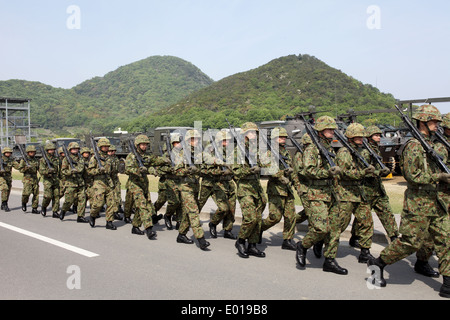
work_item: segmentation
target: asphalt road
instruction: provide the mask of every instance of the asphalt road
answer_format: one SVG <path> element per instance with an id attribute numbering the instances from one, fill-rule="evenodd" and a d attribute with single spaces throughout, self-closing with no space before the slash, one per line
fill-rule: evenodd
<path id="1" fill-rule="evenodd" d="M 75 215 L 67 214 L 64 221 L 32 214 L 30 209 L 24 214 L 20 208 L 20 194 L 13 192 L 9 204 L 12 211 L 8 213 L 0 210 L 0 281 L 1 285 L 0 299 L 63 300 L 110 300 L 231 300 L 297 300 L 400 299 L 405 300 L 441 299 L 438 294 L 443 278 L 433 279 L 416 274 L 412 267 L 416 258 L 412 256 L 386 268 L 387 288 L 374 288 L 367 283 L 368 274 L 366 265 L 357 263 L 358 251 L 348 246 L 348 240 L 342 239 L 337 261 L 350 272 L 346 277 L 322 271 L 323 258 L 318 259 L 309 251 L 306 270 L 297 269 L 294 251 L 281 250 L 281 233 L 277 230 L 265 232 L 261 247 L 266 253 L 266 258 L 239 259 L 233 240 L 223 239 L 223 233 L 219 227 L 219 239 L 210 239 L 206 220 L 202 222 L 206 237 L 211 242 L 210 251 L 199 250 L 197 243 L 190 245 L 176 243 L 177 230 L 167 231 L 162 221 L 154 228 L 157 232 L 157 240 L 148 240 L 145 236 L 131 235 L 131 226 L 119 221 L 115 222 L 118 227 L 116 231 L 106 230 L 104 216 L 97 220 L 96 228 L 77 223 Z M 383 246 L 375 245 L 371 250 L 376 257 Z M 429 263 L 437 269 L 437 261 L 434 256 Z M 236 225 L 233 233 L 237 234 L 240 225 Z M 296 241 L 302 238 L 303 234 L 296 234 Z M 193 239 L 192 232 L 187 234 Z"/>

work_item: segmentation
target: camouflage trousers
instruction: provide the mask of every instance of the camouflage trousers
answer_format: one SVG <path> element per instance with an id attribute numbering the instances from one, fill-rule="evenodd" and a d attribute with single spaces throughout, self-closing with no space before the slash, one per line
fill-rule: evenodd
<path id="1" fill-rule="evenodd" d="M 33 195 L 32 202 L 32 207 L 33 209 L 37 209 L 39 204 L 39 181 L 37 178 L 33 178 L 24 176 L 23 180 L 22 203 L 28 203 L 30 196 Z"/>
<path id="2" fill-rule="evenodd" d="M 3 177 L 0 177 L 0 182 L 1 200 L 2 202 L 6 202 L 10 199 L 9 198 L 11 192 L 12 184 L 12 179 L 11 177 L 7 178 Z"/>
<path id="3" fill-rule="evenodd" d="M 302 223 L 307 220 L 308 220 L 308 210 L 310 203 L 310 202 L 306 197 L 304 193 L 300 193 L 300 191 L 298 194 L 302 204 L 303 208 L 304 209 L 297 213 L 296 212 L 295 219 L 295 223 L 297 224 Z"/>
<path id="4" fill-rule="evenodd" d="M 330 211 L 330 234 L 325 240 L 324 256 L 328 258 L 336 258 L 341 233 L 347 228 L 350 222 L 352 213 L 356 216 L 355 217 L 359 223 L 359 228 L 360 236 L 359 243 L 362 248 L 370 248 L 372 244 L 373 230 L 373 220 L 369 203 L 364 201 L 362 202 L 340 201 L 337 205 L 332 207 Z"/>
<path id="5" fill-rule="evenodd" d="M 190 226 L 193 230 L 194 236 L 197 239 L 204 237 L 204 231 L 201 226 L 200 222 L 198 198 L 199 188 L 198 184 L 191 184 L 181 183 L 177 189 L 182 205 L 182 215 L 179 228 L 179 233 L 183 235 L 187 234 Z"/>
<path id="6" fill-rule="evenodd" d="M 43 208 L 47 208 L 52 201 L 52 212 L 58 212 L 60 208 L 60 184 L 59 180 L 50 180 L 44 179 L 43 183 L 44 189 L 43 199 L 42 202 L 41 207 Z"/>
<path id="7" fill-rule="evenodd" d="M 81 217 L 85 217 L 86 201 L 86 191 L 84 186 L 65 186 L 64 201 L 62 208 L 63 211 L 69 211 L 71 207 L 75 204 L 77 205 L 77 215 Z"/>
<path id="8" fill-rule="evenodd" d="M 105 217 L 107 222 L 114 221 L 114 213 L 118 211 L 116 200 L 115 192 L 114 188 L 110 186 L 99 180 L 94 182 L 90 202 L 91 207 L 90 216 L 96 218 L 99 216 L 101 210 L 106 202 L 106 210 Z"/>
<path id="9" fill-rule="evenodd" d="M 376 214 L 383 226 L 389 238 L 399 235 L 398 227 L 393 213 L 390 205 L 388 196 L 384 196 L 374 197 L 366 196 L 369 204 L 371 208 Z M 352 235 L 359 237 L 361 232 L 360 230 L 360 224 L 355 216 L 352 226 Z"/>
<path id="10" fill-rule="evenodd" d="M 235 185 L 233 181 L 220 181 L 210 186 L 206 186 L 202 185 L 199 196 L 199 210 L 201 213 L 201 210 L 206 203 L 210 195 L 217 207 L 217 210 L 211 218 L 211 223 L 217 225 L 223 220 L 223 229 L 227 231 L 231 231 L 235 220 L 236 200 L 236 189 Z"/>
<path id="11" fill-rule="evenodd" d="M 265 208 L 267 201 L 262 193 L 257 195 L 249 195 L 238 197 L 238 201 L 241 208 L 242 214 L 242 222 L 239 233 L 238 237 L 241 239 L 248 239 L 248 242 L 254 244 L 258 243 L 260 239 L 261 226 L 262 222 L 262 214 Z"/>
<path id="12" fill-rule="evenodd" d="M 132 223 L 133 227 L 140 227 L 141 225 L 146 229 L 153 226 L 152 216 L 156 213 L 153 205 L 151 201 L 149 192 L 134 184 L 129 184 L 127 191 L 129 204 L 126 208 L 129 209 L 130 206 L 134 208 L 135 212 Z"/>
<path id="13" fill-rule="evenodd" d="M 308 221 L 308 232 L 302 240 L 302 246 L 307 249 L 311 247 L 316 243 L 325 239 L 329 235 L 330 229 L 330 218 L 331 209 L 337 205 L 335 202 L 329 202 L 317 200 L 309 200 L 304 205 L 304 206 Z"/>
<path id="14" fill-rule="evenodd" d="M 405 192 L 404 203 L 399 232 L 402 235 L 394 241 L 381 252 L 380 256 L 386 264 L 392 264 L 408 256 L 422 248 L 424 243 L 428 239 L 432 239 L 435 251 L 439 261 L 439 273 L 444 276 L 450 276 L 450 216 L 437 203 L 435 194 L 431 192 L 412 190 L 408 188 Z"/>
<path id="15" fill-rule="evenodd" d="M 158 194 L 158 198 L 154 205 L 156 212 L 160 210 L 167 201 L 166 215 L 171 217 L 176 214 L 176 220 L 180 222 L 182 212 L 180 195 L 177 191 L 177 185 L 176 181 L 172 179 L 166 178 L 164 182 L 160 182 L 159 187 Z"/>
<path id="16" fill-rule="evenodd" d="M 284 218 L 283 231 L 283 239 L 288 240 L 293 239 L 294 235 L 295 227 L 296 223 L 295 200 L 294 196 L 290 193 L 288 196 L 272 195 L 268 195 L 269 211 L 268 217 L 262 220 L 261 231 L 265 231 L 280 222 L 282 217 Z"/>

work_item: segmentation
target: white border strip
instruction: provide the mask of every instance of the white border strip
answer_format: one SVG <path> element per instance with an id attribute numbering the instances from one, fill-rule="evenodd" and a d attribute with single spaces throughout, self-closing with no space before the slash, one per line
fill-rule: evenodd
<path id="1" fill-rule="evenodd" d="M 16 227 L 0 222 L 0 227 L 4 227 L 5 228 L 22 234 L 54 245 L 90 258 L 99 256 L 98 254 L 79 248 L 47 237 Z"/>

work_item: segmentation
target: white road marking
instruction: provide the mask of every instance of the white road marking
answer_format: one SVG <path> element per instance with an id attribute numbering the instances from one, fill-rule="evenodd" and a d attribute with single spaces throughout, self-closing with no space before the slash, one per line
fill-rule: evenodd
<path id="1" fill-rule="evenodd" d="M 4 227 L 5 228 L 22 234 L 42 241 L 46 242 L 65 249 L 76 253 L 90 258 L 99 256 L 98 254 L 79 248 L 62 242 L 57 240 L 52 239 L 26 230 L 10 225 L 0 222 L 0 227 Z"/>

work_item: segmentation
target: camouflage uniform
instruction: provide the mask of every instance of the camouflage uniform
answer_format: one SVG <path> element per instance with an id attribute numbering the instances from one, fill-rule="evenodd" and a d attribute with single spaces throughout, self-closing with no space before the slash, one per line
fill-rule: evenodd
<path id="1" fill-rule="evenodd" d="M 81 149 L 80 154 L 82 155 L 85 168 L 83 175 L 84 180 L 85 184 L 86 196 L 86 202 L 91 200 L 92 194 L 93 180 L 93 176 L 89 175 L 87 170 L 88 168 L 91 156 L 91 152 L 89 148 L 85 147 Z M 88 156 L 86 157 L 84 156 L 87 152 Z M 87 203 L 85 206 L 87 207 Z"/>
<path id="2" fill-rule="evenodd" d="M 306 250 L 315 245 L 321 245 L 329 236 L 331 229 L 336 228 L 337 220 L 332 218 L 333 211 L 337 206 L 336 183 L 336 175 L 340 172 L 337 167 L 331 168 L 330 164 L 323 156 L 315 144 L 311 142 L 310 138 L 305 140 L 306 144 L 303 155 L 303 165 L 302 176 L 306 177 L 306 189 L 304 193 L 304 197 L 307 203 L 306 212 L 308 219 L 308 232 L 302 240 L 297 243 L 297 261 L 302 268 L 306 265 Z M 314 129 L 319 132 L 319 141 L 327 151 L 333 152 L 330 141 L 320 132 L 326 130 L 335 130 L 337 127 L 335 120 L 327 116 L 323 116 L 317 119 Z M 334 259 L 336 257 L 327 251 L 325 253 L 324 271 L 328 271 L 329 264 L 333 269 L 337 269 L 338 265 Z M 316 256 L 320 256 L 321 252 L 315 252 Z"/>
<path id="3" fill-rule="evenodd" d="M 123 220 L 122 219 L 119 214 L 119 208 L 121 208 L 122 201 L 121 194 L 121 185 L 119 177 L 119 172 L 120 160 L 113 152 L 117 150 L 115 146 L 111 145 L 108 153 L 112 161 L 112 177 L 114 185 L 114 192 L 115 206 L 116 210 L 114 214 L 115 215 L 115 219 L 119 220 Z"/>
<path id="4" fill-rule="evenodd" d="M 204 238 L 204 232 L 200 224 L 198 198 L 199 188 L 199 180 L 198 176 L 199 170 L 196 166 L 189 166 L 186 160 L 185 151 L 189 152 L 195 156 L 193 160 L 190 154 L 186 156 L 191 158 L 193 164 L 197 163 L 201 163 L 201 159 L 197 159 L 199 155 L 195 153 L 195 148 L 190 143 L 192 139 L 199 139 L 197 143 L 201 143 L 201 134 L 195 130 L 188 130 L 184 141 L 185 147 L 179 152 L 175 152 L 174 157 L 175 162 L 174 173 L 180 178 L 176 190 L 179 194 L 182 204 L 182 216 L 179 227 L 179 234 L 177 238 L 177 242 L 182 243 L 192 243 L 192 241 L 187 238 L 186 235 L 190 227 L 193 229 L 194 236 L 198 241 L 201 249 L 204 250 L 210 245 Z"/>
<path id="5" fill-rule="evenodd" d="M 446 187 L 450 180 L 450 174 L 441 173 L 435 162 L 428 157 L 419 141 L 414 138 L 408 141 L 402 153 L 400 161 L 403 175 L 407 182 L 407 188 L 405 192 L 403 212 L 400 227 L 400 236 L 381 252 L 380 257 L 368 262 L 368 266 L 378 266 L 381 270 L 379 281 L 379 286 L 385 286 L 386 282 L 383 277 L 383 270 L 386 265 L 392 264 L 416 252 L 421 246 L 423 239 L 430 235 L 433 240 L 435 250 L 439 260 L 439 270 L 444 279 L 440 292 L 441 296 L 450 298 L 450 217 L 448 213 L 448 207 L 438 196 L 443 183 Z M 423 105 L 414 113 L 413 117 L 419 124 L 428 126 L 428 121 L 442 121 L 440 113 L 433 105 Z M 433 143 L 428 135 L 423 134 L 423 138 L 434 148 Z M 438 150 L 439 153 L 443 152 L 447 160 L 447 150 Z"/>
<path id="6" fill-rule="evenodd" d="M 110 142 L 107 138 L 102 138 L 97 141 L 98 153 L 102 167 L 101 169 L 95 156 L 91 157 L 87 170 L 89 175 L 93 176 L 93 181 L 90 217 L 90 223 L 91 227 L 95 227 L 95 219 L 98 218 L 101 210 L 106 202 L 106 211 L 105 215 L 106 223 L 106 229 L 115 230 L 118 228 L 113 224 L 114 218 L 114 213 L 117 209 L 115 197 L 113 174 L 113 162 L 105 150 L 102 151 L 106 146 L 109 150 Z"/>
<path id="7" fill-rule="evenodd" d="M 282 249 L 295 250 L 296 248 L 293 240 L 296 222 L 295 219 L 295 196 L 291 185 L 299 185 L 296 181 L 298 178 L 294 171 L 290 154 L 284 144 L 278 144 L 277 138 L 282 137 L 288 138 L 286 129 L 278 127 L 273 129 L 271 134 L 272 146 L 279 145 L 272 150 L 278 152 L 283 158 L 288 167 L 287 169 L 280 163 L 272 152 L 268 150 L 268 158 L 271 159 L 271 167 L 268 169 L 270 174 L 267 186 L 267 192 L 269 204 L 269 213 L 268 217 L 262 220 L 261 232 L 265 231 L 281 221 L 282 216 L 284 220 L 283 231 L 283 238 Z"/>
<path id="8" fill-rule="evenodd" d="M 61 171 L 64 181 L 64 202 L 60 214 L 60 219 L 63 220 L 67 211 L 69 211 L 72 205 L 77 202 L 78 203 L 77 218 L 77 222 L 88 222 L 85 218 L 85 208 L 86 198 L 85 185 L 83 177 L 85 169 L 84 162 L 78 152 L 74 154 L 69 150 L 76 149 L 80 149 L 79 145 L 75 142 L 71 142 L 68 147 L 69 154 L 64 156 L 61 166 Z M 73 170 L 68 160 L 68 156 L 72 161 L 74 166 Z"/>
<path id="9" fill-rule="evenodd" d="M 261 162 L 258 161 L 257 156 L 258 153 L 256 143 L 249 141 L 246 136 L 252 131 L 258 133 L 258 127 L 253 122 L 247 122 L 242 125 L 241 132 L 244 136 L 245 142 L 245 148 L 249 151 L 249 155 L 256 158 L 252 168 L 247 159 L 242 159 L 244 156 L 236 146 L 234 153 L 234 162 L 232 168 L 237 187 L 237 197 L 242 213 L 242 222 L 237 240 L 235 245 L 238 250 L 240 257 L 247 258 L 249 254 L 261 257 L 265 257 L 265 253 L 256 248 L 256 244 L 259 242 L 261 229 L 262 218 L 262 214 L 266 206 L 267 200 L 260 182 L 260 178 Z M 248 248 L 245 250 L 245 241 L 248 240 Z"/>
<path id="10" fill-rule="evenodd" d="M 309 204 L 309 201 L 306 196 L 307 192 L 308 181 L 306 176 L 303 173 L 304 166 L 303 161 L 303 153 L 301 152 L 297 150 L 294 156 L 293 162 L 293 166 L 294 172 L 298 177 L 293 181 L 298 184 L 294 185 L 298 195 L 303 207 L 303 210 L 297 213 L 295 217 L 297 224 L 302 223 L 307 220 L 307 212 Z M 303 152 L 307 146 L 312 143 L 311 139 L 308 134 L 304 134 L 301 139 L 301 144 L 303 147 Z"/>
<path id="11" fill-rule="evenodd" d="M 2 160 L 3 170 L 0 169 L 0 180 L 1 202 L 1 209 L 7 212 L 11 211 L 8 206 L 8 202 L 12 186 L 12 175 L 11 173 L 14 166 L 14 162 L 11 157 L 12 149 L 8 147 L 2 148 Z M 6 153 L 10 153 L 9 157 L 5 155 Z"/>
<path id="12" fill-rule="evenodd" d="M 219 153 L 222 149 L 222 159 L 216 158 L 215 155 L 214 147 L 211 143 L 206 147 L 203 153 L 204 160 L 201 172 L 202 176 L 199 200 L 199 211 L 202 209 L 210 195 L 211 195 L 217 207 L 215 214 L 213 215 L 209 224 L 211 235 L 214 239 L 217 237 L 216 227 L 223 219 L 224 238 L 237 239 L 231 232 L 235 220 L 236 198 L 236 187 L 232 177 L 232 172 L 225 163 L 232 163 L 232 155 L 229 155 L 227 160 L 227 148 L 222 146 L 222 141 L 231 139 L 231 135 L 223 131 L 219 131 L 214 139 Z"/>
<path id="13" fill-rule="evenodd" d="M 45 145 L 44 150 L 47 154 L 47 157 L 51 165 L 51 169 L 47 164 L 46 160 L 42 157 L 39 164 L 39 172 L 43 179 L 44 193 L 42 202 L 41 207 L 41 213 L 44 217 L 46 214 L 47 208 L 51 201 L 53 202 L 52 207 L 53 217 L 55 218 L 59 217 L 57 213 L 59 212 L 60 208 L 60 182 L 59 177 L 60 167 L 60 163 L 59 159 L 55 153 L 50 153 L 47 151 L 52 150 L 56 151 L 56 148 L 54 144 L 50 142 Z"/>
<path id="14" fill-rule="evenodd" d="M 29 199 L 30 195 L 33 195 L 32 204 L 32 213 L 38 214 L 37 210 L 39 202 L 39 181 L 38 177 L 39 161 L 34 155 L 30 156 L 30 153 L 36 152 L 36 147 L 32 145 L 26 147 L 28 166 L 23 158 L 21 160 L 18 167 L 19 172 L 23 173 L 23 177 L 22 182 L 23 182 L 22 201 L 22 210 L 26 212 L 26 205 Z"/>

